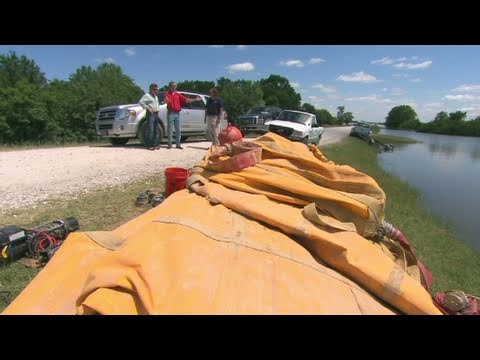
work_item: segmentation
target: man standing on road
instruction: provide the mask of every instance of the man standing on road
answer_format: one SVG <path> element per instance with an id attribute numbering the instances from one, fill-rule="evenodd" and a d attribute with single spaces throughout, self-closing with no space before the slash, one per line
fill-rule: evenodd
<path id="1" fill-rule="evenodd" d="M 206 135 L 209 140 L 212 141 L 212 145 L 219 145 L 219 141 L 218 139 L 220 122 L 223 116 L 224 108 L 222 99 L 218 97 L 218 91 L 215 87 L 210 90 L 210 97 L 207 101 L 206 108 L 206 122 L 207 124 Z"/>
<path id="2" fill-rule="evenodd" d="M 182 94 L 176 91 L 177 84 L 173 81 L 169 83 L 169 90 L 165 94 L 164 99 L 167 104 L 168 114 L 167 130 L 168 134 L 168 149 L 170 149 L 172 145 L 173 130 L 173 126 L 175 126 L 176 144 L 176 148 L 183 149 L 180 143 L 181 139 L 180 120 L 180 112 L 184 103 L 190 103 L 196 101 L 200 101 L 201 97 L 199 96 L 189 99 Z"/>
<path id="3" fill-rule="evenodd" d="M 159 137 L 159 118 L 158 114 L 159 108 L 159 101 L 157 96 L 158 90 L 158 84 L 152 83 L 149 87 L 149 93 L 147 93 L 140 99 L 139 103 L 143 108 L 147 110 L 149 114 L 146 134 L 145 135 L 145 144 L 148 150 L 152 150 L 159 149 L 160 140 Z"/>

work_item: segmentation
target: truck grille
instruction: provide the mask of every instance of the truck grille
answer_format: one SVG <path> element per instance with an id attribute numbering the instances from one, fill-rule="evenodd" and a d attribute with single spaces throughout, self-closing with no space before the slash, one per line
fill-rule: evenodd
<path id="1" fill-rule="evenodd" d="M 109 129 L 113 129 L 113 124 L 99 124 L 98 126 L 99 130 Z"/>
<path id="2" fill-rule="evenodd" d="M 115 117 L 116 111 L 117 110 L 104 110 L 106 111 L 101 111 L 98 116 L 98 121 L 106 121 L 108 120 L 113 121 Z"/>
<path id="3" fill-rule="evenodd" d="M 256 124 L 256 119 L 254 118 L 242 118 L 238 119 L 238 124 L 241 125 L 251 125 Z"/>
<path id="4" fill-rule="evenodd" d="M 289 128 L 288 128 L 276 125 L 269 125 L 269 131 L 281 135 L 285 137 L 287 137 L 291 136 L 294 130 L 295 129 Z"/>

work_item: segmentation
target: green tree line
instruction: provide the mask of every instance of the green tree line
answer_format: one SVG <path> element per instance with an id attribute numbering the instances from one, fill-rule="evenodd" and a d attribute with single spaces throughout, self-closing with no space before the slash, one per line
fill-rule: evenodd
<path id="1" fill-rule="evenodd" d="M 95 130 L 95 121 L 98 109 L 104 107 L 138 102 L 144 92 L 132 79 L 123 73 L 121 67 L 113 64 L 102 64 L 94 68 L 90 66 L 82 66 L 69 76 L 68 80 L 48 80 L 37 64 L 23 55 L 19 56 L 14 52 L 0 56 L 0 144 L 43 143 L 56 143 L 94 141 L 98 139 Z M 307 103 L 301 104 L 301 97 L 292 86 L 287 78 L 273 74 L 268 77 L 257 81 L 243 80 L 233 80 L 223 77 L 213 81 L 184 81 L 177 84 L 179 90 L 197 92 L 207 94 L 213 86 L 217 86 L 231 120 L 255 107 L 269 105 L 286 109 L 307 111 L 315 114 L 322 124 L 334 124 L 353 120 L 352 113 L 342 113 L 341 117 L 334 117 L 325 109 L 318 109 Z M 167 90 L 169 85 L 165 85 L 160 90 Z"/>
<path id="2" fill-rule="evenodd" d="M 425 123 L 420 122 L 416 113 L 409 105 L 402 105 L 393 107 L 386 118 L 386 127 L 393 129 L 400 129 L 415 130 L 421 132 L 442 134 L 451 135 L 474 136 L 480 136 L 480 116 L 473 119 L 467 120 L 467 113 L 465 112 L 459 111 L 448 113 L 444 111 L 438 112 L 433 121 Z"/>
<path id="3" fill-rule="evenodd" d="M 96 140 L 95 125 L 96 111 L 101 107 L 118 104 L 137 102 L 144 92 L 129 77 L 123 74 L 121 68 L 112 64 L 101 64 L 95 70 L 88 66 L 83 66 L 75 71 L 67 81 L 58 80 L 48 81 L 39 67 L 31 60 L 23 56 L 18 56 L 13 51 L 7 55 L 0 55 L 0 143 L 12 143 L 77 142 Z"/>

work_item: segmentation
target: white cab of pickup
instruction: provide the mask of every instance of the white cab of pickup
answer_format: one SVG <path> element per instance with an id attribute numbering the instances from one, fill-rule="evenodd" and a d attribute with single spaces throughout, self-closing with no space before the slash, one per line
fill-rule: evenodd
<path id="1" fill-rule="evenodd" d="M 300 141 L 306 144 L 312 143 L 313 144 L 319 145 L 324 129 L 317 121 L 316 116 L 313 114 L 299 111 L 287 110 L 283 110 L 276 119 L 268 122 L 264 125 L 268 125 L 268 130 L 286 137 L 291 140 L 296 141 Z"/>

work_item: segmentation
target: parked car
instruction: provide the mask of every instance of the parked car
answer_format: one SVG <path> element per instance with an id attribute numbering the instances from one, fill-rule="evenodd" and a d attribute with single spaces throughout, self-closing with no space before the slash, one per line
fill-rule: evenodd
<path id="1" fill-rule="evenodd" d="M 372 133 L 371 125 L 365 122 L 357 122 L 351 130 L 350 135 L 351 136 L 356 136 L 362 138 L 369 138 Z"/>
<path id="2" fill-rule="evenodd" d="M 145 121 L 147 116 L 147 111 L 138 104 L 129 104 L 105 107 L 98 110 L 96 122 L 96 129 L 97 135 L 108 138 L 113 145 L 124 145 L 132 138 L 137 138 L 144 144 L 147 124 Z M 206 113 L 205 107 L 208 95 L 179 91 L 188 98 L 193 98 L 200 96 L 202 100 L 184 104 L 180 113 L 180 122 L 182 137 L 182 141 L 186 140 L 189 136 L 204 136 L 206 133 L 205 117 Z M 164 93 L 158 94 L 160 104 L 159 119 L 160 117 L 159 129 L 160 139 L 166 136 L 167 124 L 167 108 L 163 100 Z"/>
<path id="3" fill-rule="evenodd" d="M 273 106 L 266 106 L 262 107 L 256 107 L 250 110 L 245 114 L 240 116 L 232 122 L 238 128 L 244 133 L 253 132 L 267 132 L 268 128 L 265 124 L 265 122 L 275 119 L 282 110 L 281 108 Z"/>
<path id="4" fill-rule="evenodd" d="M 310 143 L 319 145 L 324 129 L 317 121 L 316 116 L 313 114 L 299 111 L 287 110 L 282 110 L 275 120 L 268 121 L 266 124 L 270 132 L 276 133 L 294 141 L 300 141 L 306 144 Z"/>

